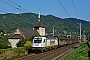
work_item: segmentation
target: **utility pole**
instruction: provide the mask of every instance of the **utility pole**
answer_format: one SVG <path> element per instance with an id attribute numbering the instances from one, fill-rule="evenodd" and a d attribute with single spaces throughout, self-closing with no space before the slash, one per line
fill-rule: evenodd
<path id="1" fill-rule="evenodd" d="M 54 25 L 53 27 L 53 37 L 54 35 Z"/>
<path id="2" fill-rule="evenodd" d="M 85 30 L 84 33 L 84 42 L 86 39 Z"/>
<path id="3" fill-rule="evenodd" d="M 70 33 L 70 39 L 72 36 L 70 31 Z"/>
<path id="4" fill-rule="evenodd" d="M 81 21 L 80 23 L 80 41 L 81 39 Z"/>
<path id="5" fill-rule="evenodd" d="M 89 39 L 89 32 L 88 34 L 88 41 Z"/>

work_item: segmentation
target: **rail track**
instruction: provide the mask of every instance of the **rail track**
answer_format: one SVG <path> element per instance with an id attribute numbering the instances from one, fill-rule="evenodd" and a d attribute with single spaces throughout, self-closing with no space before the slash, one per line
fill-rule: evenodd
<path id="1" fill-rule="evenodd" d="M 20 57 L 13 59 L 10 60 L 58 60 L 67 53 L 74 49 L 74 47 L 78 44 L 80 43 L 76 43 L 74 44 L 73 44 L 62 47 L 55 49 L 45 52 L 37 54 L 34 53 L 30 54 Z"/>

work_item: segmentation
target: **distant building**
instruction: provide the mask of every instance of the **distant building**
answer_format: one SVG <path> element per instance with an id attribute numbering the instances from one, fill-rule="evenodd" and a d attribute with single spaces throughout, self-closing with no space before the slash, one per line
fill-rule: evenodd
<path id="1" fill-rule="evenodd" d="M 10 42 L 12 48 L 15 48 L 17 43 L 20 41 L 21 35 L 19 34 L 15 34 L 9 37 L 8 38 L 9 43 Z"/>
<path id="2" fill-rule="evenodd" d="M 17 28 L 15 33 L 14 34 L 14 35 L 8 37 L 8 40 L 11 44 L 12 48 L 15 48 L 17 43 L 18 43 L 23 36 L 24 39 L 28 39 L 32 37 L 33 36 L 39 36 L 39 33 L 35 30 L 23 28 Z"/>
<path id="3" fill-rule="evenodd" d="M 24 28 L 17 28 L 15 33 L 13 34 L 19 34 L 25 39 L 27 39 L 32 38 L 30 37 L 37 35 L 35 36 L 40 36 L 38 32 L 36 30 Z"/>
<path id="4" fill-rule="evenodd" d="M 11 44 L 12 48 L 16 48 L 17 46 L 16 45 L 20 40 L 21 37 L 25 38 L 23 39 L 28 39 L 32 37 L 33 36 L 45 36 L 45 27 L 43 23 L 41 22 L 40 21 L 40 12 L 39 10 L 38 18 L 38 22 L 34 25 L 33 29 L 21 28 L 17 28 L 14 34 L 14 35 L 8 37 L 8 39 Z"/>
<path id="5" fill-rule="evenodd" d="M 39 10 L 38 18 L 38 22 L 34 25 L 33 30 L 37 30 L 37 31 L 40 35 L 41 36 L 45 36 L 45 27 L 43 23 L 41 22 L 40 21 L 40 12 Z"/>
<path id="6" fill-rule="evenodd" d="M 45 36 L 45 28 L 43 24 L 44 23 L 38 22 L 34 25 L 33 31 L 34 30 L 36 30 L 39 34 L 41 36 Z"/>

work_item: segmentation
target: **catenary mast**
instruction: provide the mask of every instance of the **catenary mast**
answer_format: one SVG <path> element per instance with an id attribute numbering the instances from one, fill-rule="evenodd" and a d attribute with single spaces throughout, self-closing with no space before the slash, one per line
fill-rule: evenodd
<path id="1" fill-rule="evenodd" d="M 80 41 L 81 39 L 81 21 L 80 23 Z"/>

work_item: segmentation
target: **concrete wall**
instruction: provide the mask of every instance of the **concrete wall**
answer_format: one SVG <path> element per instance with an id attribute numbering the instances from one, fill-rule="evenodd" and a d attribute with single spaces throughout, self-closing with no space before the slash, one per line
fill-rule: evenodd
<path id="1" fill-rule="evenodd" d="M 19 39 L 8 39 L 8 40 L 11 44 L 12 49 L 13 48 L 14 48 L 18 47 L 16 45 L 19 41 Z"/>

